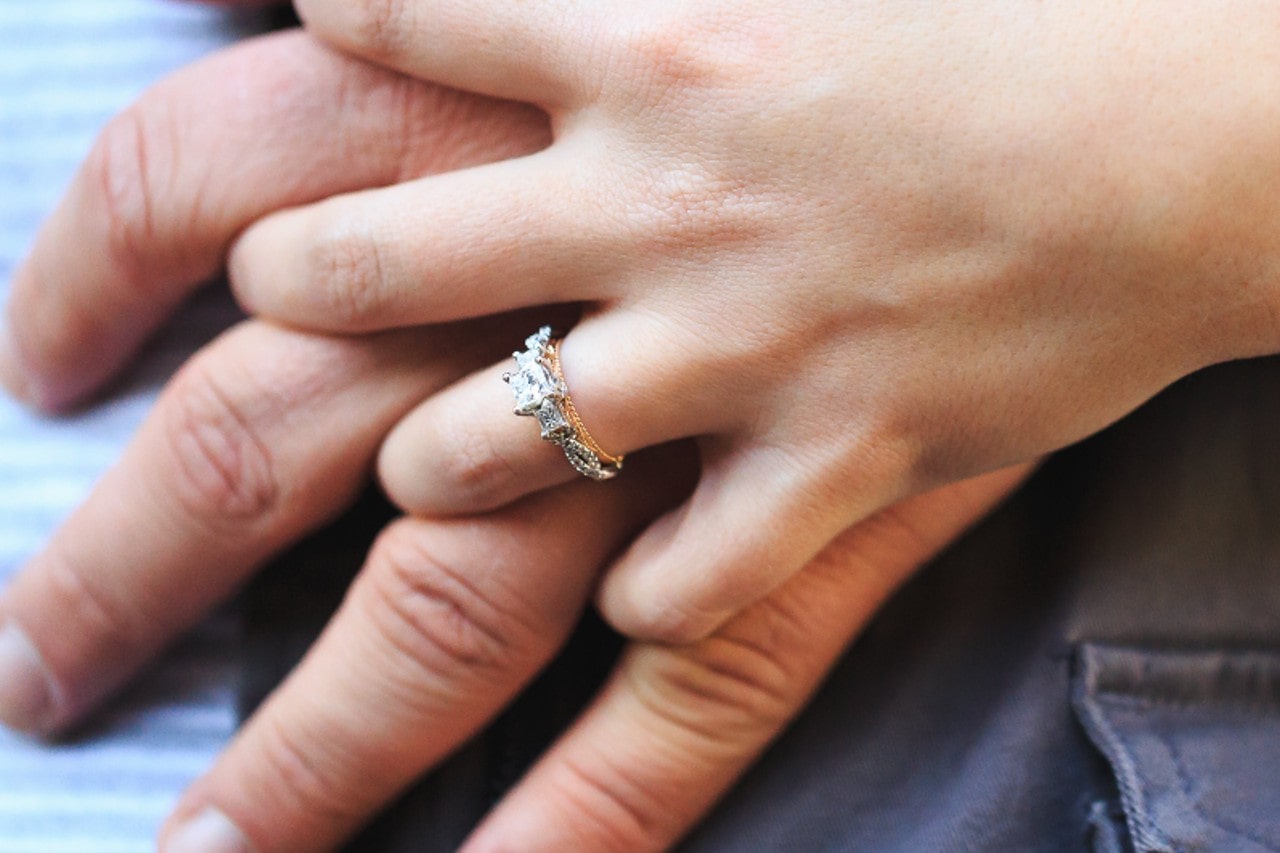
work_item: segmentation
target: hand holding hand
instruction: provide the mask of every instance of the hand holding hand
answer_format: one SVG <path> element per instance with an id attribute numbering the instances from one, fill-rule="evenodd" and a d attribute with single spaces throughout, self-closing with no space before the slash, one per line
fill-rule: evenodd
<path id="1" fill-rule="evenodd" d="M 409 407 L 478 367 L 527 321 L 528 316 L 336 339 L 249 321 L 196 357 L 172 383 L 123 459 L 4 595 L 0 623 L 20 629 L 32 648 L 25 677 L 0 677 L 0 705 L 6 718 L 30 730 L 56 731 L 80 718 L 176 634 L 229 594 L 260 562 L 340 511 L 364 482 L 381 438 Z M 296 674 L 268 702 L 214 769 L 190 790 L 164 834 L 165 847 L 187 841 L 207 849 L 305 849 L 332 846 L 488 720 L 554 655 L 584 604 L 600 561 L 683 493 L 689 460 L 669 456 L 638 461 L 625 481 L 602 487 L 579 482 L 487 515 L 442 521 L 405 519 L 385 531 L 338 617 Z M 362 66 L 295 36 L 279 36 L 229 51 L 162 84 L 108 130 L 16 280 L 13 309 L 33 394 L 47 405 L 66 405 L 110 375 L 173 304 L 212 268 L 235 233 L 263 212 L 350 189 L 538 149 L 546 130 L 536 111 L 459 95 Z M 913 500 L 845 534 L 794 580 L 703 642 L 685 649 L 635 646 L 593 708 L 478 831 L 472 849 L 663 849 L 683 833 L 790 719 L 864 621 L 903 578 L 1003 496 L 1023 474 L 1015 469 Z M 230 152 L 240 171 L 223 172 Z"/>
<path id="2" fill-rule="evenodd" d="M 482 93 L 534 102 L 551 113 L 556 142 L 531 156 L 327 200 L 267 217 L 244 233 L 231 254 L 232 283 L 249 310 L 286 323 L 333 332 L 367 332 L 571 301 L 588 307 L 562 345 L 563 374 L 587 429 L 611 455 L 697 436 L 702 476 L 692 498 L 654 524 L 608 573 L 599 600 L 612 625 L 635 637 L 685 642 L 702 636 L 792 576 L 846 525 L 917 491 L 1046 453 L 1102 428 L 1175 379 L 1212 362 L 1275 349 L 1280 261 L 1280 105 L 1273 43 L 1280 10 L 1252 2 L 1168 12 L 1162 2 L 1061 4 L 784 3 L 772 0 L 645 4 L 490 0 L 300 0 L 298 8 L 312 33 L 373 62 Z M 489 510 L 577 476 L 530 423 L 510 416 L 503 361 L 430 399 L 398 427 L 381 454 L 380 475 L 399 504 L 415 515 Z"/>

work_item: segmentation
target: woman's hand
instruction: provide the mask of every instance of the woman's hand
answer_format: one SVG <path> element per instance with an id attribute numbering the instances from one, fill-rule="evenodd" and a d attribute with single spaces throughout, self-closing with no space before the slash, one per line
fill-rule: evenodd
<path id="1" fill-rule="evenodd" d="M 1280 59 L 1275 48 L 1280 6 L 1243 0 L 1215 7 L 1150 0 L 1122 4 L 741 2 L 661 3 L 435 0 L 298 0 L 310 31 L 368 60 L 480 93 L 534 102 L 551 112 L 556 143 L 533 156 L 354 194 L 270 216 L 247 231 L 232 252 L 232 283 L 250 311 L 304 327 L 350 334 L 565 302 L 585 302 L 589 310 L 563 343 L 563 372 L 583 422 L 605 452 L 619 455 L 688 436 L 700 438 L 700 484 L 688 501 L 653 525 L 608 573 L 599 600 L 612 625 L 635 637 L 685 642 L 701 637 L 790 577 L 846 525 L 917 491 L 1048 452 L 1102 428 L 1178 377 L 1214 361 L 1271 351 L 1280 339 Z M 485 511 L 578 476 L 528 421 L 511 417 L 502 361 L 434 397 L 397 427 L 381 455 L 381 476 L 398 503 L 413 514 Z"/>
<path id="2" fill-rule="evenodd" d="M 483 363 L 531 318 L 524 316 L 339 339 L 245 322 L 198 355 L 172 383 L 120 463 L 4 594 L 0 625 L 19 633 L 24 654 L 0 678 L 0 716 L 26 730 L 52 733 L 78 720 L 173 637 L 227 595 L 265 559 L 340 511 L 365 481 L 380 439 L 407 409 Z M 580 612 L 600 562 L 688 488 L 689 461 L 676 450 L 637 462 L 626 480 L 601 487 L 583 482 L 541 494 L 495 513 L 446 521 L 401 520 L 384 532 L 336 620 L 298 671 L 266 704 L 210 774 L 191 788 L 165 832 L 165 850 L 313 849 L 333 845 L 494 715 L 556 651 Z M 535 150 L 547 140 L 541 115 L 521 107 L 466 97 L 364 67 L 295 36 L 279 36 L 227 52 L 166 82 L 109 129 L 14 283 L 12 311 L 32 396 L 48 407 L 67 405 L 109 377 L 179 297 L 217 267 L 222 250 L 255 216 L 335 192 Z M 593 708 L 486 823 L 473 844 L 483 849 L 657 849 L 668 845 L 693 823 L 800 707 L 832 661 L 897 582 L 1012 489 L 1022 472 L 1010 471 L 913 500 L 844 535 L 794 580 L 702 643 L 682 650 L 636 646 Z"/>

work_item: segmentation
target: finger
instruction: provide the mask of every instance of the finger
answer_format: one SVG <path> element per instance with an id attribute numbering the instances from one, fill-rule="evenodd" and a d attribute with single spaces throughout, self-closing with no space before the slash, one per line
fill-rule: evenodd
<path id="1" fill-rule="evenodd" d="M 44 733 L 67 726 L 133 673 L 168 640 L 225 597 L 266 557 L 339 512 L 366 480 L 375 449 L 388 428 L 416 399 L 453 379 L 475 360 L 476 336 L 457 329 L 365 340 L 333 340 L 291 333 L 252 322 L 229 333 L 196 358 L 172 382 L 118 464 L 8 588 L 0 605 L 0 619 L 19 654 L 0 657 L 0 718 L 19 729 Z"/>
<path id="2" fill-rule="evenodd" d="M 365 59 L 421 77 L 470 91 L 549 106 L 572 101 L 589 89 L 590 53 L 604 8 L 576 0 L 532 0 L 479 4 L 457 0 L 297 0 L 296 7 L 306 26 L 320 37 Z"/>
<path id="3" fill-rule="evenodd" d="M 629 531 L 660 506 L 672 485 L 651 477 L 600 491 L 575 485 L 488 516 L 452 521 L 402 520 L 384 534 L 334 620 L 294 674 L 268 701 L 207 776 L 191 787 L 162 836 L 162 850 L 216 850 L 203 834 L 216 825 L 224 836 L 244 839 L 254 851 L 332 849 L 422 771 L 445 756 L 501 709 L 554 654 L 580 615 L 595 568 Z"/>
<path id="4" fill-rule="evenodd" d="M 409 513 L 424 515 L 473 512 L 498 507 L 528 493 L 580 478 L 560 448 L 542 439 L 537 419 L 512 416 L 513 393 L 500 377 L 517 367 L 509 358 L 428 399 L 394 428 L 379 456 L 378 472 L 390 498 Z M 680 438 L 708 433 L 723 427 L 728 398 L 737 393 L 731 386 L 705 382 L 705 364 L 680 352 L 681 329 L 645 314 L 615 310 L 574 327 L 562 343 L 560 361 L 571 399 L 591 437 L 610 455 L 622 455 Z"/>
<path id="5" fill-rule="evenodd" d="M 335 198 L 309 207 L 277 213 L 252 226 L 236 243 L 230 259 L 230 277 L 239 300 L 253 314 L 308 328 L 350 333 L 447 321 L 543 304 L 603 298 L 608 280 L 621 263 L 625 232 L 603 216 L 600 182 L 570 147 L 557 146 L 528 157 L 426 178 L 419 181 Z"/>
<path id="6" fill-rule="evenodd" d="M 999 501 L 1026 476 L 1027 468 L 999 472 L 908 500 L 842 534 L 791 581 L 696 645 L 679 648 L 633 645 L 592 707 L 490 814 L 462 850 L 466 853 L 579 850 L 632 853 L 670 849 L 707 811 L 803 707 L 838 657 L 900 583 Z"/>
<path id="7" fill-rule="evenodd" d="M 597 598 L 602 613 L 614 628 L 635 639 L 682 644 L 700 640 L 744 608 L 761 599 L 796 573 L 851 521 L 862 519 L 900 499 L 890 478 L 878 476 L 876 463 L 869 456 L 859 468 L 863 480 L 853 491 L 843 483 L 828 482 L 835 472 L 811 470 L 814 464 L 798 458 L 792 448 L 768 446 L 735 448 L 718 439 L 703 441 L 703 476 L 689 501 L 662 517 L 640 537 L 606 573 Z"/>
<path id="8" fill-rule="evenodd" d="M 27 262 L 15 274 L 11 287 L 9 356 L 0 356 L 0 373 L 14 392 L 42 408 L 64 408 L 99 386 L 127 360 L 146 337 L 195 286 L 219 271 L 233 237 L 251 222 L 273 210 L 400 179 L 534 151 L 547 143 L 546 119 L 532 110 L 470 97 L 375 69 L 322 47 L 295 32 L 262 38 L 219 54 L 162 82 L 106 128 L 63 200 L 41 232 Z"/>

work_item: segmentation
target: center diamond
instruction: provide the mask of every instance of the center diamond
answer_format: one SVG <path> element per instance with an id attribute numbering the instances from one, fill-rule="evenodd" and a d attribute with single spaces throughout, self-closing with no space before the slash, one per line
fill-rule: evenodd
<path id="1" fill-rule="evenodd" d="M 521 353 L 516 357 L 520 370 L 510 377 L 510 386 L 515 396 L 516 410 L 518 414 L 531 415 L 538 411 L 545 398 L 560 396 L 562 392 L 560 384 L 545 365 L 540 361 L 535 353 Z"/>

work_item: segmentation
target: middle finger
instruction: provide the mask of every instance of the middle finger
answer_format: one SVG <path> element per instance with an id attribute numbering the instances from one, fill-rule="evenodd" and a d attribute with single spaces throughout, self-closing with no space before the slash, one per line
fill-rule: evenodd
<path id="1" fill-rule="evenodd" d="M 307 328 L 350 333 L 440 322 L 549 303 L 600 300 L 609 295 L 607 282 L 615 281 L 625 258 L 627 232 L 600 201 L 610 196 L 590 157 L 568 142 L 526 157 L 428 177 L 393 187 L 367 190 L 276 213 L 254 224 L 237 240 L 230 258 L 230 278 L 240 300 L 252 313 Z"/>
<path id="2" fill-rule="evenodd" d="M 307 27 L 325 39 L 367 60 L 423 78 L 479 93 L 535 103 L 545 107 L 571 102 L 589 91 L 591 61 L 588 54 L 601 21 L 602 4 L 577 0 L 502 0 L 478 3 L 468 0 L 298 0 L 295 4 Z"/>
<path id="3" fill-rule="evenodd" d="M 193 785 L 164 833 L 162 850 L 330 850 L 416 776 L 443 758 L 502 708 L 554 654 L 578 618 L 600 562 L 679 491 L 682 482 L 649 465 L 630 483 L 601 488 L 585 483 L 550 492 L 487 516 L 441 521 L 410 519 L 393 524 L 381 537 L 338 614 L 297 670 L 250 722 L 208 776 Z"/>

